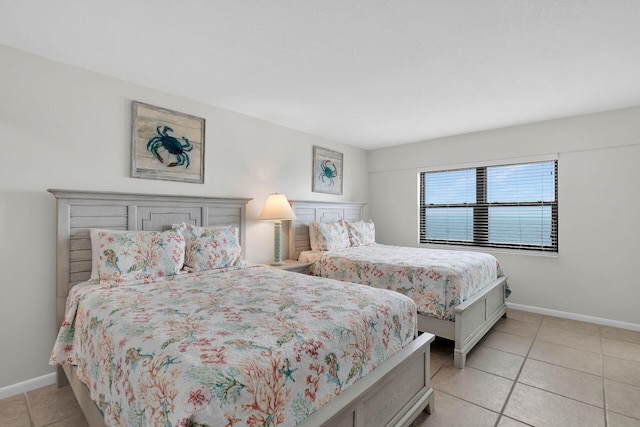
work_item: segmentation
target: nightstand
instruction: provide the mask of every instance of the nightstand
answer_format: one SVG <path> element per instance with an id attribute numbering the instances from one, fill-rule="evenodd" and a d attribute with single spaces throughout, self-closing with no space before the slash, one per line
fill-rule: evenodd
<path id="1" fill-rule="evenodd" d="M 311 265 L 311 263 L 303 262 L 291 259 L 287 259 L 282 261 L 286 264 L 281 266 L 276 266 L 269 264 L 271 263 L 266 263 L 267 266 L 284 270 L 304 274 L 309 274 L 309 268 Z"/>

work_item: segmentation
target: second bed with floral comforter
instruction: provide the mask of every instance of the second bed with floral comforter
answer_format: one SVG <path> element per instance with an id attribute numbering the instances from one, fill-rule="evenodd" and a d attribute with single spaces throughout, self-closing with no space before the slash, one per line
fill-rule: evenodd
<path id="1" fill-rule="evenodd" d="M 312 262 L 311 271 L 314 275 L 373 286 L 397 291 L 413 299 L 420 314 L 440 319 L 451 320 L 455 318 L 453 308 L 496 280 L 504 274 L 496 258 L 486 253 L 392 246 L 374 243 L 366 246 L 355 246 L 342 249 L 326 251 L 307 251 L 300 254 L 299 261 Z"/>
<path id="2" fill-rule="evenodd" d="M 51 356 L 51 363 L 77 365 L 78 378 L 88 386 L 92 398 L 103 412 L 107 425 L 137 426 L 224 425 L 277 426 L 297 424 L 383 362 L 412 340 L 416 331 L 416 306 L 411 299 L 397 293 L 349 283 L 290 273 L 262 266 L 249 265 L 236 268 L 178 275 L 174 277 L 107 285 L 92 281 L 76 285 L 67 299 L 66 315 Z"/>

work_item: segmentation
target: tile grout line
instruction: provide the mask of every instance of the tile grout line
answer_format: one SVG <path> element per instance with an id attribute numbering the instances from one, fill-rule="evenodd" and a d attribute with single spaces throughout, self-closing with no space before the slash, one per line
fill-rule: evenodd
<path id="1" fill-rule="evenodd" d="M 453 398 L 469 404 L 476 407 L 493 413 L 498 415 L 498 421 L 500 418 L 500 413 L 496 411 L 471 401 L 459 396 L 449 393 L 445 391 L 433 388 L 434 390 L 447 395 Z M 466 365 L 463 369 L 468 369 L 473 370 L 506 379 L 509 379 L 499 375 Z M 444 362 L 438 370 L 439 372 L 448 363 Z M 449 361 L 454 356 L 451 356 L 446 360 Z M 477 345 L 481 344 L 479 342 Z"/>
<path id="2" fill-rule="evenodd" d="M 35 423 L 32 416 L 31 411 L 30 405 L 29 403 L 28 392 L 25 392 L 24 394 L 25 404 L 27 411 L 27 415 L 29 419 L 29 424 L 31 427 L 35 427 Z"/>
<path id="3" fill-rule="evenodd" d="M 526 362 L 529 357 L 529 355 L 534 344 L 542 324 L 543 316 L 537 326 L 536 332 L 525 356 L 516 376 L 513 381 L 511 388 L 505 400 L 499 413 L 499 416 L 494 427 L 498 426 L 503 416 L 508 402 L 511 396 Z M 517 421 L 527 424 L 519 420 Z"/>
<path id="4" fill-rule="evenodd" d="M 533 388 L 578 402 L 603 410 L 604 414 L 605 427 L 609 426 L 608 425 L 608 412 L 605 388 L 604 381 L 605 383 L 604 366 L 604 356 L 605 356 L 602 343 L 602 332 L 600 332 L 599 339 L 600 349 L 599 353 L 592 352 L 588 350 L 578 349 L 560 344 L 550 343 L 556 345 L 563 347 L 574 349 L 581 351 L 588 352 L 600 355 L 601 367 L 602 389 L 603 403 L 603 407 L 601 408 L 595 405 L 573 398 L 569 397 L 537 387 L 528 385 L 523 383 L 523 384 Z M 514 383 L 514 387 L 511 389 L 515 388 L 515 383 L 519 377 L 525 362 L 529 359 L 530 351 L 537 338 L 538 333 L 540 329 L 540 326 L 526 356 L 522 366 Z M 571 368 L 565 367 L 563 365 L 563 368 L 582 373 L 589 374 L 594 376 L 598 376 L 598 375 Z M 553 363 L 547 362 L 533 358 L 530 360 L 534 360 L 556 366 L 560 366 Z M 506 408 L 506 401 L 501 413 L 502 418 L 504 410 Z M 507 399 L 506 400 L 508 401 L 511 395 L 511 391 Z M 539 325 L 542 326 L 542 321 Z M 548 342 L 546 341 L 540 341 L 543 342 Z M 619 359 L 622 360 L 627 360 L 625 359 Z M 517 420 L 521 422 L 523 421 Z"/>
<path id="5" fill-rule="evenodd" d="M 610 411 L 608 408 L 608 403 L 606 391 L 606 380 L 618 383 L 623 384 L 634 386 L 634 384 L 624 382 L 613 379 L 609 379 L 605 377 L 605 373 L 604 350 L 602 339 L 607 339 L 611 341 L 618 341 L 627 343 L 636 344 L 633 342 L 620 339 L 611 338 L 603 336 L 603 330 L 601 325 L 600 330 L 601 331 L 600 338 L 600 345 L 601 353 L 602 369 L 603 391 L 603 395 L 605 414 L 605 427 L 609 427 L 609 418 L 608 413 L 613 412 L 617 414 L 637 420 L 638 419 L 627 414 L 623 414 L 617 411 Z M 607 357 L 629 362 L 630 360 L 618 357 L 612 356 L 607 355 Z"/>
<path id="6" fill-rule="evenodd" d="M 601 355 L 601 363 L 602 385 L 602 391 L 604 411 L 604 415 L 605 427 L 608 427 L 609 423 L 608 410 L 608 406 L 606 390 L 605 377 L 605 372 L 604 350 L 602 340 L 602 327 L 600 327 L 600 334 L 599 339 Z"/>

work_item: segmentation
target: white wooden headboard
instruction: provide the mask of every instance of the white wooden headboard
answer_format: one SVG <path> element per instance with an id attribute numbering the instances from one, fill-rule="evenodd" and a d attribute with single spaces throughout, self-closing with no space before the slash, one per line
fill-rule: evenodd
<path id="1" fill-rule="evenodd" d="M 90 228 L 101 228 L 121 230 L 165 231 L 173 225 L 184 221 L 198 226 L 221 225 L 234 225 L 239 227 L 240 240 L 244 257 L 245 246 L 246 204 L 252 199 L 248 198 L 219 198 L 188 196 L 179 196 L 83 191 L 48 189 L 57 199 L 56 309 L 58 326 L 64 318 L 65 302 L 71 287 L 75 284 L 89 279 L 91 271 L 91 255 Z"/>
<path id="2" fill-rule="evenodd" d="M 289 258 L 297 260 L 299 256 L 300 252 L 310 250 L 309 233 L 309 223 L 313 221 L 326 223 L 335 222 L 341 219 L 354 222 L 362 219 L 362 210 L 366 203 L 356 202 L 333 202 L 299 201 L 291 200 L 290 203 L 297 219 L 292 221 L 289 233 Z"/>

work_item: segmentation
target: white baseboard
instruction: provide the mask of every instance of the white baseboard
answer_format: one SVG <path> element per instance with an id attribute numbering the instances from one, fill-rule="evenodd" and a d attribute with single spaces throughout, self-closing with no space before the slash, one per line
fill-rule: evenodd
<path id="1" fill-rule="evenodd" d="M 597 317 L 566 312 L 518 304 L 506 302 L 507 307 L 516 310 L 552 316 L 603 325 L 607 326 L 631 330 L 640 331 L 640 324 L 636 324 Z"/>
<path id="2" fill-rule="evenodd" d="M 35 378 L 11 385 L 0 388 L 0 400 L 43 387 L 57 383 L 56 382 L 56 373 L 55 372 L 48 374 Z"/>

